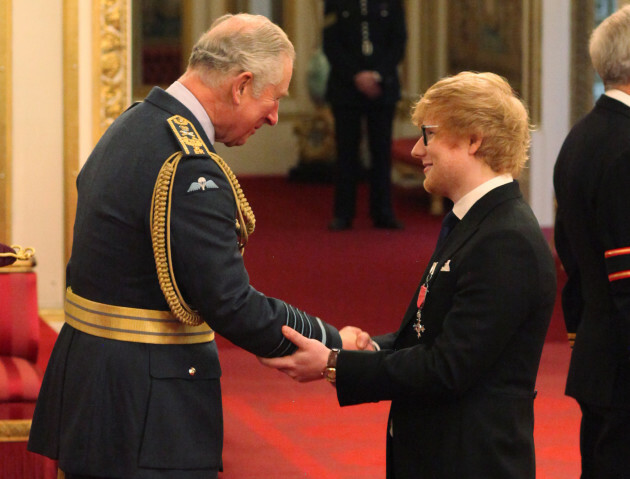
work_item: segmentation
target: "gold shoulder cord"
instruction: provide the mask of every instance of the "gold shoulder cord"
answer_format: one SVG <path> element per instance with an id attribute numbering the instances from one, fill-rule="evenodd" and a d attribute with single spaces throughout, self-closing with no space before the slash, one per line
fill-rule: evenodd
<path id="1" fill-rule="evenodd" d="M 240 185 L 234 173 L 220 156 L 210 151 L 210 157 L 214 160 L 224 173 L 229 182 L 234 194 L 237 208 L 238 219 L 236 223 L 236 227 L 239 232 L 239 241 L 238 245 L 242 255 L 244 253 L 244 249 L 250 234 L 252 234 L 255 228 L 255 217 L 252 209 L 244 194 Z"/>
<path id="2" fill-rule="evenodd" d="M 171 207 L 173 180 L 177 167 L 184 154 L 180 151 L 170 156 L 165 162 L 159 172 L 153 194 L 150 217 L 151 221 L 151 236 L 158 277 L 159 283 L 171 311 L 176 318 L 183 324 L 195 326 L 203 322 L 202 317 L 186 303 L 178 289 L 172 266 L 170 229 Z M 255 229 L 255 218 L 252 210 L 234 174 L 221 157 L 209 151 L 210 156 L 223 171 L 231 186 L 235 197 L 238 217 L 236 224 L 239 234 L 238 245 L 242 255 L 249 236 Z"/>

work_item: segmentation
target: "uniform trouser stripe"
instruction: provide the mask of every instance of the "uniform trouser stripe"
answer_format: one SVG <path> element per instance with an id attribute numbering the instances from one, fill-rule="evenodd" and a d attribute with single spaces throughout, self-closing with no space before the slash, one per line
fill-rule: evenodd
<path id="1" fill-rule="evenodd" d="M 630 270 L 625 270 L 627 271 L 622 271 L 611 274 L 608 275 L 609 280 L 610 282 L 622 279 L 629 278 L 630 278 Z"/>

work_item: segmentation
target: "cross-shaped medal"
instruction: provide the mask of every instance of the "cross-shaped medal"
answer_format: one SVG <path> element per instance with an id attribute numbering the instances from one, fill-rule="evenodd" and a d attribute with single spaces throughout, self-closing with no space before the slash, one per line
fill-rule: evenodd
<path id="1" fill-rule="evenodd" d="M 420 338 L 423 332 L 425 332 L 425 328 L 423 324 L 422 326 L 421 319 L 421 310 L 419 309 L 416 316 L 416 321 L 413 327 L 417 334 L 418 339 Z"/>
<path id="2" fill-rule="evenodd" d="M 416 331 L 418 340 L 425 331 L 425 327 L 421 322 L 421 314 L 428 291 L 428 286 L 429 282 L 433 276 L 435 270 L 438 263 L 434 262 L 426 278 L 424 283 L 419 290 L 417 300 L 417 309 L 416 320 L 413 329 Z"/>

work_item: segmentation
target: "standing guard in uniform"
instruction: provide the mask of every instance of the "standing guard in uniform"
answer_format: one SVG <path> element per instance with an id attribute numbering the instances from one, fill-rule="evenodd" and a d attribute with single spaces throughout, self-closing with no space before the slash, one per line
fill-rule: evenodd
<path id="1" fill-rule="evenodd" d="M 359 152 L 362 133 L 362 122 L 365 118 L 370 156 L 369 181 L 370 186 L 369 212 L 375 228 L 398 229 L 403 227 L 394 215 L 391 198 L 391 146 L 393 122 L 396 103 L 400 98 L 400 84 L 397 68 L 404 56 L 406 41 L 406 27 L 403 7 L 400 0 L 326 0 L 323 39 L 323 50 L 331 66 L 326 96 L 332 107 L 335 123 L 335 132 L 337 147 L 337 166 L 334 203 L 334 217 L 328 228 L 334 231 L 351 229 L 355 214 L 357 185 L 362 169 Z"/>
<path id="2" fill-rule="evenodd" d="M 296 348 L 282 336 L 281 327 L 286 324 L 331 347 L 341 347 L 342 339 L 336 328 L 280 300 L 264 296 L 250 285 L 241 253 L 255 225 L 254 214 L 229 166 L 216 155 L 212 144 L 241 145 L 262 125 L 278 123 L 278 100 L 287 94 L 293 68 L 294 48 L 283 31 L 264 17 L 241 14 L 220 17 L 194 47 L 187 71 L 165 91 L 155 87 L 146 99 L 124 112 L 101 137 L 77 179 L 78 201 L 71 258 L 68 264 L 64 323 L 50 359 L 33 419 L 28 449 L 57 460 L 67 478 L 196 479 L 216 477 L 221 465 L 223 432 L 219 361 L 214 331 L 251 353 L 268 357 L 290 354 Z"/>

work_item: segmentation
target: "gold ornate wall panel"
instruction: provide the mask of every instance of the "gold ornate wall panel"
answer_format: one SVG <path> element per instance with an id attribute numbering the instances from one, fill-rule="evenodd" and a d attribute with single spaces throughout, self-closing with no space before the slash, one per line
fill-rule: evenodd
<path id="1" fill-rule="evenodd" d="M 129 34 L 130 0 L 93 0 L 93 75 L 94 79 L 93 106 L 94 123 L 93 136 L 94 144 L 116 118 L 126 109 L 130 102 L 129 73 L 129 59 L 130 43 Z"/>
<path id="2" fill-rule="evenodd" d="M 595 22 L 594 8 L 595 0 L 571 0 L 571 52 L 570 83 L 571 87 L 570 116 L 570 124 L 572 125 L 592 108 L 594 103 L 592 94 L 594 77 L 588 49 L 589 38 Z"/>
<path id="3" fill-rule="evenodd" d="M 12 82 L 11 78 L 12 64 L 11 46 L 12 38 L 12 0 L 0 0 L 0 241 L 10 244 L 12 240 L 11 235 L 11 190 L 12 132 L 11 124 L 12 114 Z"/>
<path id="4" fill-rule="evenodd" d="M 542 73 L 541 69 L 542 59 L 542 0 L 529 0 L 525 5 L 525 17 L 523 23 L 522 38 L 522 42 L 525 47 L 522 66 L 522 86 L 524 98 L 528 105 L 532 122 L 538 128 L 541 118 L 542 84 Z"/>
<path id="5" fill-rule="evenodd" d="M 485 71 L 494 72 L 506 78 L 527 104 L 534 124 L 539 122 L 540 98 L 540 88 L 541 0 L 462 0 L 456 3 L 449 3 L 448 12 L 448 74 L 454 74 L 464 70 Z"/>
<path id="6" fill-rule="evenodd" d="M 421 22 L 420 37 L 420 44 L 421 48 L 420 57 L 420 71 L 417 73 L 421 79 L 420 84 L 421 91 L 415 94 L 419 94 L 425 91 L 441 77 L 446 72 L 440 71 L 439 49 L 436 45 L 442 37 L 440 15 L 440 7 L 439 2 L 430 1 L 422 1 L 420 5 L 420 18 L 416 20 Z M 412 61 L 408 57 L 405 61 L 405 65 Z M 428 19 L 422 23 L 422 19 Z"/>

